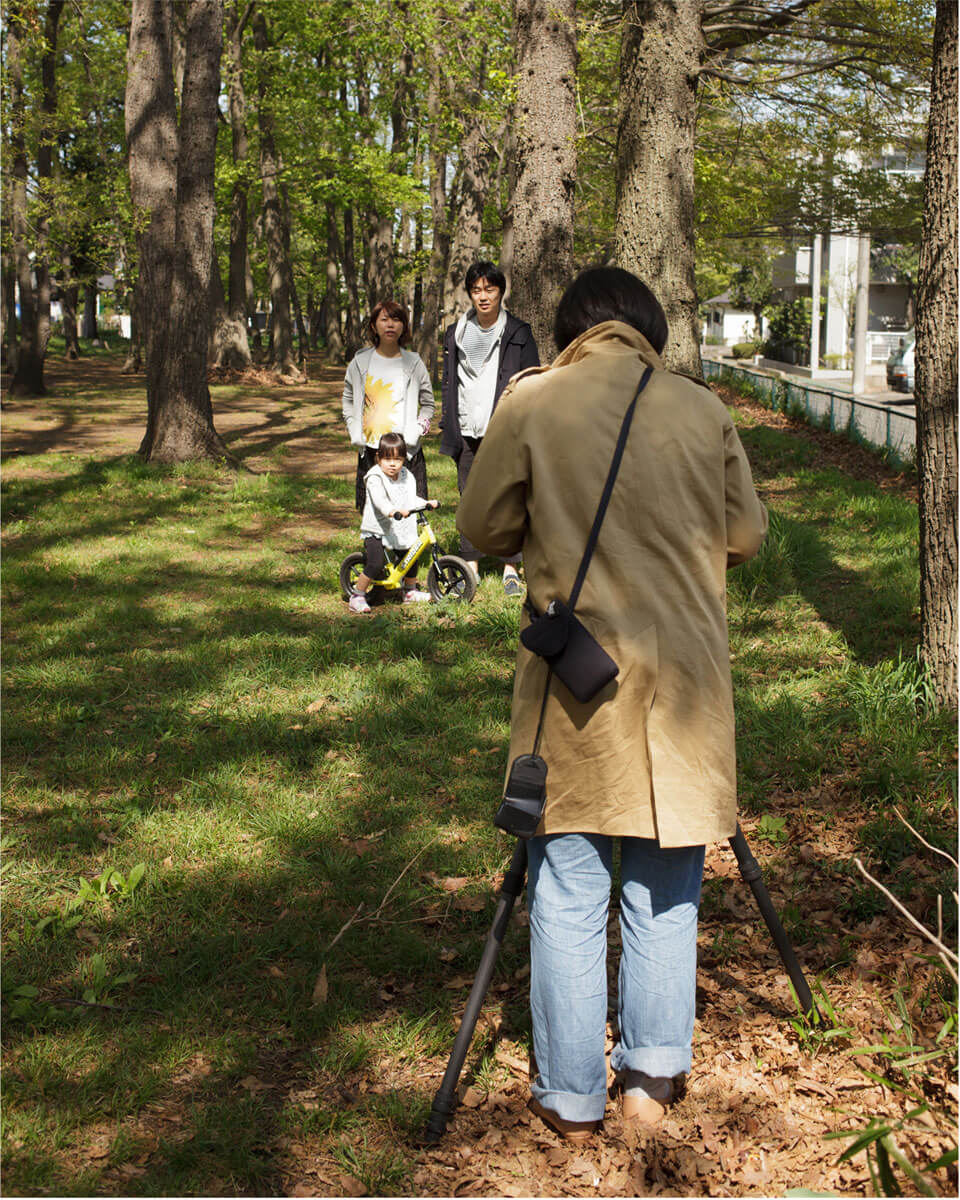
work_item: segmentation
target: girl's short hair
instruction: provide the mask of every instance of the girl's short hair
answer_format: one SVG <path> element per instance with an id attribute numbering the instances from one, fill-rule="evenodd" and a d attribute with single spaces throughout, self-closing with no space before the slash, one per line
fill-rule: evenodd
<path id="1" fill-rule="evenodd" d="M 506 290 L 506 280 L 503 271 L 493 262 L 486 260 L 480 260 L 473 263 L 467 270 L 464 281 L 464 287 L 468 295 L 479 280 L 483 279 L 490 285 L 499 288 L 501 300 Z"/>
<path id="2" fill-rule="evenodd" d="M 554 337 L 559 352 L 588 329 L 611 320 L 617 320 L 632 326 L 642 334 L 659 355 L 667 341 L 668 327 L 663 309 L 647 285 L 629 271 L 615 267 L 599 267 L 585 270 L 568 286 L 559 303 L 555 320 Z"/>
<path id="3" fill-rule="evenodd" d="M 389 316 L 402 322 L 403 328 L 399 339 L 399 345 L 404 347 L 411 339 L 410 322 L 408 312 L 404 306 L 392 300 L 385 300 L 377 304 L 372 311 L 367 322 L 368 333 L 375 348 L 379 343 L 379 338 L 375 324 L 378 317 L 381 313 L 385 313 Z"/>
<path id="4" fill-rule="evenodd" d="M 405 439 L 399 432 L 389 432 L 382 435 L 379 441 L 376 454 L 378 458 L 406 458 L 407 450 Z"/>

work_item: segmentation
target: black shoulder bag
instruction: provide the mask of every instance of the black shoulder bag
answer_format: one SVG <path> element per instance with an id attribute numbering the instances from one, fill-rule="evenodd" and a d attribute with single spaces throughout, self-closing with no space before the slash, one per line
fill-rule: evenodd
<path id="1" fill-rule="evenodd" d="M 553 600 L 541 615 L 528 599 L 527 608 L 532 621 L 519 635 L 525 648 L 545 659 L 549 667 L 532 754 L 518 756 L 511 765 L 502 802 L 494 818 L 494 825 L 524 839 L 533 835 L 540 822 L 546 798 L 547 764 L 538 754 L 546 703 L 552 678 L 555 674 L 580 703 L 587 703 L 619 673 L 617 664 L 576 617 L 573 611 L 595 548 L 622 458 L 637 401 L 654 369 L 648 365 L 641 379 L 635 395 L 624 417 L 608 475 L 589 537 L 568 602 Z"/>

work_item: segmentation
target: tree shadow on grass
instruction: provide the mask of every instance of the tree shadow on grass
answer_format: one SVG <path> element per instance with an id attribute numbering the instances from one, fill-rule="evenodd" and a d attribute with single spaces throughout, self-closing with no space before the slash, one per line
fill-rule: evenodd
<path id="1" fill-rule="evenodd" d="M 775 602 L 783 595 L 794 590 L 804 597 L 827 624 L 841 633 L 858 660 L 872 663 L 896 654 L 904 643 L 914 646 L 918 637 L 917 524 L 916 508 L 903 498 L 881 492 L 872 481 L 853 479 L 831 467 L 819 468 L 812 445 L 758 426 L 740 432 L 751 459 L 758 490 L 767 501 L 772 523 L 760 555 L 731 574 L 732 588 L 750 596 L 754 610 Z M 846 546 L 848 558 L 869 559 L 869 565 L 858 569 L 839 559 L 822 531 L 831 528 L 833 543 Z M 801 479 L 808 506 L 798 513 L 794 493 L 796 478 Z"/>
<path id="2" fill-rule="evenodd" d="M 165 564 L 160 554 L 122 565 L 116 578 L 59 569 L 57 611 L 37 605 L 15 636 L 5 761 L 14 902 L 6 904 L 7 1114 L 19 1139 L 18 1110 L 46 1134 L 7 1146 L 7 1191 L 88 1194 L 277 1193 L 298 1170 L 292 1147 L 320 1143 L 319 1178 L 336 1190 L 339 1169 L 369 1174 L 370 1190 L 395 1191 L 410 1159 L 404 1144 L 430 1104 L 492 915 L 497 873 L 507 865 L 510 846 L 488 826 L 502 781 L 513 652 L 510 638 L 479 610 L 457 617 L 386 611 L 371 624 L 344 621 L 323 608 L 292 609 L 289 594 L 316 582 L 314 563 L 299 562 L 279 581 L 267 565 L 212 566 L 198 558 Z M 831 734 L 851 717 L 845 698 L 753 695 L 742 677 L 742 768 L 758 789 L 776 762 L 780 782 L 801 789 L 815 779 Z M 138 859 L 149 865 L 143 882 L 128 899 L 114 891 L 81 905 L 79 926 L 51 925 L 28 944 L 26 927 L 63 908 L 80 872 L 90 880 L 108 863 L 128 871 Z M 512 1034 L 525 1034 L 524 933 L 510 929 L 489 1005 Z M 801 865 L 798 845 L 756 847 L 778 906 Z M 774 1016 L 787 1014 L 763 990 L 707 960 L 721 992 Z M 783 568 L 802 581 L 830 567 L 817 536 L 812 560 L 786 546 Z M 63 1004 L 93 985 L 95 955 L 104 960 L 100 999 L 118 1005 L 115 1011 Z M 170 617 L 164 606 L 168 594 L 196 595 L 206 606 Z M 26 605 L 46 574 L 35 560 L 19 575 Z M 806 886 L 838 888 L 829 850 Z M 820 810 L 839 823 L 849 817 L 843 794 L 827 794 Z M 69 526 L 74 540 L 101 526 L 92 508 Z M 256 702 L 256 689 L 287 689 L 292 697 L 267 709 Z M 12 993 L 26 984 L 41 994 L 14 1018 Z M 746 885 L 736 883 L 745 899 L 723 925 L 753 922 Z M 808 940 L 801 955 L 825 966 L 827 950 Z M 332 590 L 335 548 L 317 559 Z M 27 557 L 53 543 L 46 536 L 16 549 Z M 119 532 L 129 519 L 121 505 L 105 525 Z M 883 728 L 862 754 L 882 758 Z M 281 521 L 308 495 L 293 490 Z M 321 966 L 326 965 L 327 995 L 317 1000 Z M 756 628 L 763 629 L 763 594 L 757 594 Z M 130 970 L 137 979 L 109 986 Z"/>

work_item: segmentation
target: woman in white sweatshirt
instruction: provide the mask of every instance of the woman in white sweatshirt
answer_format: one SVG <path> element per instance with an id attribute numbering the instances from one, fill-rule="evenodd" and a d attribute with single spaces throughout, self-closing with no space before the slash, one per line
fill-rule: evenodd
<path id="1" fill-rule="evenodd" d="M 435 405 L 429 374 L 419 355 L 405 347 L 410 339 L 409 317 L 405 307 L 389 299 L 376 305 L 368 321 L 368 330 L 372 345 L 359 351 L 347 366 L 342 399 L 343 416 L 352 444 L 359 450 L 356 480 L 356 507 L 363 511 L 365 496 L 364 476 L 376 465 L 376 450 L 383 433 L 396 432 L 403 436 L 407 449 L 407 467 L 417 484 L 417 493 L 424 498 L 428 495 L 424 456 L 420 441 L 429 429 Z"/>

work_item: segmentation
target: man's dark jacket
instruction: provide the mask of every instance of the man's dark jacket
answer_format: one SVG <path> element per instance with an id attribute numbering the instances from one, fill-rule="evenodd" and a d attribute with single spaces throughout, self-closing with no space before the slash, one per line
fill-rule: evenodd
<path id="1" fill-rule="evenodd" d="M 455 340 L 457 322 L 453 322 L 445 332 L 443 346 L 443 361 L 441 391 L 442 403 L 440 452 L 457 460 L 463 448 L 459 419 L 457 346 Z M 499 360 L 494 405 L 495 409 L 500 397 L 511 377 L 524 369 L 541 365 L 531 326 L 508 312 L 499 350 Z"/>

